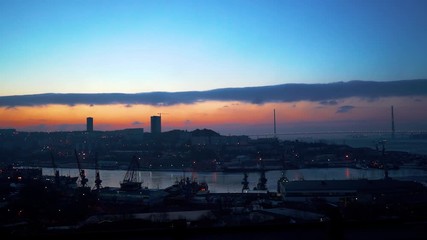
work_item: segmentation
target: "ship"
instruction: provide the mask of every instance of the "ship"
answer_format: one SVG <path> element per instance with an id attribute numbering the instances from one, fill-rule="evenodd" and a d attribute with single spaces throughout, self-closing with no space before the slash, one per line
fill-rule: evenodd
<path id="1" fill-rule="evenodd" d="M 129 165 L 125 175 L 123 181 L 120 182 L 120 188 L 113 187 L 109 187 L 97 188 L 96 191 L 98 195 L 100 200 L 107 202 L 114 203 L 135 203 L 144 204 L 144 199 L 148 197 L 142 191 L 142 182 L 139 171 L 139 167 L 138 158 L 134 155 Z"/>
<path id="2" fill-rule="evenodd" d="M 52 179 L 51 180 L 50 176 L 45 176 L 45 180 L 49 181 L 53 181 L 56 184 L 60 186 L 73 187 L 77 187 L 77 181 L 79 177 L 79 176 L 60 175 L 59 171 L 55 162 L 54 156 L 52 152 L 50 152 L 50 155 L 53 169 L 54 173 L 54 178 Z"/>
<path id="3" fill-rule="evenodd" d="M 138 158 L 134 155 L 130 163 L 127 171 L 123 180 L 120 184 L 120 186 L 121 190 L 126 191 L 133 191 L 140 190 L 143 182 L 140 176 L 139 171 L 140 167 L 139 166 Z"/>
<path id="4" fill-rule="evenodd" d="M 172 201 L 187 201 L 191 200 L 195 198 L 200 200 L 201 199 L 206 198 L 209 192 L 209 188 L 207 182 L 199 182 L 194 178 L 184 177 L 179 180 L 180 181 L 176 180 L 174 184 L 164 189 L 164 191 L 168 193 L 167 200 Z"/>
<path id="5" fill-rule="evenodd" d="M 143 210 L 150 206 L 161 204 L 163 200 L 168 194 L 162 189 L 151 189 L 142 186 L 143 181 L 140 175 L 140 171 L 139 158 L 134 155 L 130 163 L 123 179 L 120 183 L 120 187 L 98 187 L 93 191 L 96 193 L 101 204 L 108 205 L 110 209 L 114 208 L 122 212 L 124 208 L 132 210 L 130 211 Z M 100 181 L 100 175 L 96 178 Z"/>

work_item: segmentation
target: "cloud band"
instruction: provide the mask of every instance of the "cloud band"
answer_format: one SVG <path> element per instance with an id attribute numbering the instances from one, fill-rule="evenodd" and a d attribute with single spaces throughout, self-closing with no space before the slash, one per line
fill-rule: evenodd
<path id="1" fill-rule="evenodd" d="M 368 98 L 413 96 L 427 96 L 427 79 L 417 79 L 415 80 L 404 80 L 384 82 L 364 81 L 359 81 L 339 82 L 323 84 L 287 84 L 268 86 L 233 88 L 227 88 L 204 91 L 170 92 L 154 92 L 127 94 L 123 93 L 95 93 L 91 94 L 75 93 L 69 93 L 65 94 L 53 93 L 26 95 L 0 96 L 0 106 L 5 107 L 32 106 L 54 104 L 72 105 L 83 104 L 95 105 L 118 104 L 128 104 L 163 105 L 190 104 L 202 101 L 239 101 L 257 104 L 261 104 L 269 102 L 323 101 L 329 101 L 332 99 L 341 99 L 351 97 Z"/>

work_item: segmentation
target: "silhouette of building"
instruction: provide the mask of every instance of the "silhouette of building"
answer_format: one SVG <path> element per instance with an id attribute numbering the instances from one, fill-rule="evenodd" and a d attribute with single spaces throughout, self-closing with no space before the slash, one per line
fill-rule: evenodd
<path id="1" fill-rule="evenodd" d="M 159 116 L 151 116 L 151 133 L 157 134 L 161 133 L 161 117 Z"/>
<path id="2" fill-rule="evenodd" d="M 93 132 L 93 118 L 91 117 L 87 117 L 86 128 L 87 128 L 87 132 Z"/>

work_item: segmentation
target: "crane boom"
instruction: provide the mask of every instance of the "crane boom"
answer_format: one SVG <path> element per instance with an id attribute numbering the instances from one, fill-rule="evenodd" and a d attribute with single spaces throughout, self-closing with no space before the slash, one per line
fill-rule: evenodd
<path id="1" fill-rule="evenodd" d="M 102 181 L 100 177 L 99 168 L 98 162 L 97 153 L 95 153 L 95 169 L 96 173 L 95 178 L 95 187 L 96 189 L 100 189 L 102 187 L 101 185 Z"/>
<path id="2" fill-rule="evenodd" d="M 85 171 L 86 170 L 82 169 L 80 161 L 78 155 L 76 148 L 75 150 L 75 154 L 76 158 L 79 171 L 80 181 L 81 186 L 84 187 L 85 187 L 88 181 L 87 177 L 86 179 Z"/>
<path id="3" fill-rule="evenodd" d="M 51 162 L 52 160 L 52 165 L 54 172 L 55 182 L 58 183 L 59 183 L 60 179 L 59 178 L 59 170 L 57 170 L 57 167 L 55 163 L 54 157 L 52 152 L 50 152 Z"/>

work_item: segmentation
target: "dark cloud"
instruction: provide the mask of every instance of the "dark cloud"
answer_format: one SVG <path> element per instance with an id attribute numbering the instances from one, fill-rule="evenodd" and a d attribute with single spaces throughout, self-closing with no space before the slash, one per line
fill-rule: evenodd
<path id="1" fill-rule="evenodd" d="M 331 105 L 336 105 L 339 103 L 335 100 L 326 100 L 318 102 L 322 105 L 328 105 L 333 106 Z"/>
<path id="2" fill-rule="evenodd" d="M 336 113 L 346 113 L 350 111 L 355 108 L 354 106 L 346 105 L 344 106 L 342 106 L 337 109 Z"/>
<path id="3" fill-rule="evenodd" d="M 257 104 L 261 104 L 269 102 L 287 102 L 306 101 L 325 102 L 334 103 L 329 99 L 341 99 L 351 97 L 357 97 L 367 99 L 376 99 L 381 97 L 404 96 L 427 96 L 427 79 L 419 79 L 417 80 L 405 80 L 384 82 L 362 81 L 339 82 L 323 84 L 286 84 L 270 86 L 216 89 L 207 91 L 167 92 L 153 92 L 129 94 L 117 93 L 81 94 L 77 93 L 69 94 L 57 94 L 53 93 L 29 95 L 3 96 L 0 97 L 0 106 L 6 107 L 23 106 L 31 106 L 53 104 L 61 104 L 73 106 L 79 104 L 97 105 L 114 104 L 124 104 L 128 106 L 136 104 L 142 104 L 162 106 L 168 106 L 178 104 L 190 104 L 203 101 L 236 101 Z"/>

